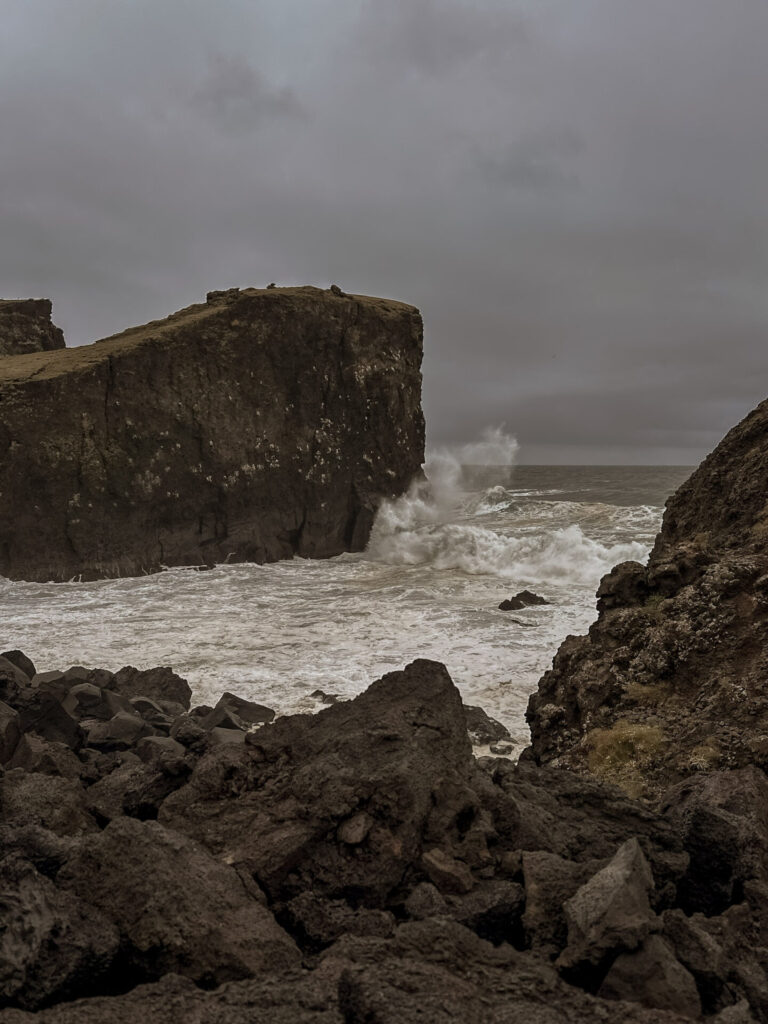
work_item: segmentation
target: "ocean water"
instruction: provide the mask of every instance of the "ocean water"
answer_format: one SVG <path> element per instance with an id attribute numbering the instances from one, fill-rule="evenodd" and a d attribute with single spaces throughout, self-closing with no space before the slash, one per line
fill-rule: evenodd
<path id="1" fill-rule="evenodd" d="M 528 743 L 524 714 L 528 697 L 566 634 L 584 632 L 596 615 L 594 593 L 601 576 L 620 560 L 645 558 L 660 524 L 664 501 L 691 472 L 687 467 L 596 467 L 514 466 L 515 442 L 496 431 L 479 444 L 435 453 L 426 470 L 430 480 L 380 511 L 367 552 L 320 561 L 297 559 L 270 565 L 225 565 L 206 572 L 176 568 L 152 576 L 87 583 L 47 584 L 0 581 L 0 649 L 20 648 L 32 657 L 40 671 L 77 664 L 115 670 L 128 663 L 142 668 L 168 664 L 189 680 L 197 703 L 213 703 L 224 689 L 269 705 L 282 714 L 320 709 L 314 690 L 343 697 L 353 696 L 382 674 L 421 656 L 444 661 L 467 703 L 479 704 L 509 727 L 518 748 Z M 551 604 L 508 614 L 497 609 L 500 601 L 524 588 L 533 589 Z"/>

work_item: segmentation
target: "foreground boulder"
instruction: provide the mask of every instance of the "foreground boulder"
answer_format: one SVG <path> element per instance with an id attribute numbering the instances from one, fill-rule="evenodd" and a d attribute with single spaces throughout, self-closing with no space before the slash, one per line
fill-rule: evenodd
<path id="1" fill-rule="evenodd" d="M 585 637 L 567 637 L 529 703 L 533 755 L 540 764 L 557 764 L 615 781 L 631 793 L 656 799 L 669 786 L 695 773 L 753 765 L 768 769 L 768 709 L 764 625 L 768 599 L 768 550 L 765 543 L 765 510 L 768 503 L 768 403 L 764 402 L 733 430 L 668 502 L 663 523 L 647 565 L 623 562 L 602 580 L 598 593 L 598 618 Z"/>
<path id="2" fill-rule="evenodd" d="M 260 901 L 258 890 L 251 893 L 233 868 L 216 861 L 191 840 L 168 831 L 157 823 L 124 818 L 111 822 L 100 835 L 80 844 L 57 876 L 57 883 L 93 906 L 114 923 L 126 948 L 123 970 L 145 979 L 177 972 L 209 987 L 230 980 L 281 970 L 299 962 L 298 950 Z"/>
<path id="3" fill-rule="evenodd" d="M 404 492 L 423 462 L 424 425 L 420 407 L 422 327 L 417 309 L 397 302 L 307 288 L 211 292 L 208 302 L 89 346 L 4 361 L 0 370 L 0 575 L 15 579 L 56 580 L 137 574 L 166 566 L 214 564 L 225 561 L 270 561 L 295 555 L 323 557 L 365 547 L 379 500 Z"/>
<path id="4" fill-rule="evenodd" d="M 264 724 L 268 709 L 229 694 L 217 707 L 232 723 L 205 728 L 213 708 L 179 709 L 169 734 L 126 731 L 117 748 L 72 747 L 23 731 L 8 769 L 0 777 L 0 1024 L 22 1024 L 33 1010 L 41 1023 L 171 1021 L 334 1024 L 496 1022 L 680 1024 L 702 1018 L 724 1024 L 768 1024 L 768 784 L 759 768 L 709 773 L 670 788 L 660 811 L 591 776 L 502 758 L 472 757 L 465 706 L 443 665 L 420 660 L 373 683 L 365 693 L 312 715 L 294 715 Z M 163 711 L 149 696 L 116 694 L 111 673 L 78 667 L 33 678 L 79 715 L 108 707 L 107 693 L 129 702 L 139 726 Z M 110 719 L 80 718 L 86 737 L 127 714 L 121 710 Z M 129 671 L 130 686 L 170 677 Z M 23 706 L 28 687 L 21 686 L 13 699 Z M 216 732 L 239 742 L 213 740 Z"/>
<path id="5" fill-rule="evenodd" d="M 49 299 L 0 299 L 0 356 L 16 355 L 61 349 L 65 347 L 63 332 L 51 322 L 52 304 Z"/>
<path id="6" fill-rule="evenodd" d="M 230 863 L 243 865 L 274 898 L 289 900 L 308 889 L 327 898 L 347 897 L 371 906 L 384 903 L 410 866 L 421 859 L 424 843 L 431 835 L 441 846 L 454 845 L 466 872 L 481 852 L 466 840 L 478 815 L 477 799 L 467 788 L 472 756 L 461 699 L 442 665 L 418 660 L 403 672 L 387 674 L 354 701 L 336 704 L 314 715 L 290 716 L 248 735 L 245 747 L 224 747 L 209 754 L 198 765 L 188 785 L 168 797 L 160 811 L 160 820 L 168 827 L 193 837 Z"/>

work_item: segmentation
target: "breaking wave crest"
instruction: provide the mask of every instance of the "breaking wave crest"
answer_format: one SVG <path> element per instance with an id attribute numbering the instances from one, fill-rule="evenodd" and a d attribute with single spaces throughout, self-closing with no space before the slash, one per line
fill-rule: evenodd
<path id="1" fill-rule="evenodd" d="M 446 523 L 389 533 L 380 530 L 369 547 L 368 558 L 392 565 L 428 565 L 436 569 L 458 570 L 468 574 L 492 575 L 505 580 L 526 583 L 556 582 L 591 583 L 620 561 L 644 559 L 648 550 L 647 545 L 637 542 L 607 545 L 586 536 L 578 524 L 516 537 L 484 528 L 456 523 Z"/>
<path id="2" fill-rule="evenodd" d="M 370 560 L 394 566 L 424 566 L 527 583 L 559 582 L 590 585 L 619 561 L 645 558 L 649 545 L 638 539 L 622 541 L 622 518 L 629 513 L 634 519 L 626 533 L 638 535 L 638 517 L 646 517 L 651 531 L 656 526 L 658 511 L 650 508 L 626 510 L 605 505 L 530 500 L 534 495 L 544 497 L 557 491 L 515 491 L 509 485 L 518 443 L 501 428 L 487 430 L 479 442 L 454 449 L 441 449 L 431 453 L 425 466 L 426 480 L 416 481 L 403 497 L 381 505 L 365 556 Z M 468 519 L 509 512 L 504 528 L 470 524 Z M 515 523 L 513 514 L 523 494 L 529 498 L 520 508 L 526 515 Z M 482 493 L 469 493 L 484 470 Z M 604 543 L 598 536 L 605 530 L 614 535 Z"/>
<path id="3" fill-rule="evenodd" d="M 379 509 L 370 548 L 375 548 L 378 540 L 425 526 L 447 522 L 460 511 L 470 489 L 477 484 L 478 478 L 486 477 L 481 485 L 504 491 L 503 484 L 509 483 L 518 447 L 517 439 L 504 432 L 503 426 L 485 429 L 479 441 L 461 446 L 436 448 L 429 452 L 424 467 L 425 479 L 415 480 L 406 494 L 396 500 L 384 502 Z"/>

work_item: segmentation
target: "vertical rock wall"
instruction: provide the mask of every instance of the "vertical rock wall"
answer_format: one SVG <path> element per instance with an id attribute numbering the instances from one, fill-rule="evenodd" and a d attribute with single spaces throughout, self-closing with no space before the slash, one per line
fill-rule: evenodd
<path id="1" fill-rule="evenodd" d="M 167 566 L 250 560 L 261 562 L 292 556 L 325 557 L 365 547 L 379 500 L 403 492 L 423 462 L 424 427 L 421 404 L 422 323 L 417 309 L 397 302 L 305 287 L 211 293 L 207 302 L 87 347 L 17 357 L 0 364 L 0 574 L 14 579 L 59 580 L 137 574 Z"/>

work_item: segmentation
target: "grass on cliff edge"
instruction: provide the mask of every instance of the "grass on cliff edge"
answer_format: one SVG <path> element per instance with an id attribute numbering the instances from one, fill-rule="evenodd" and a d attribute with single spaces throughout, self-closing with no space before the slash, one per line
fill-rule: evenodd
<path id="1" fill-rule="evenodd" d="M 584 739 L 588 752 L 588 765 L 591 772 L 602 779 L 620 786 L 629 795 L 636 798 L 642 796 L 646 789 L 645 770 L 650 767 L 666 741 L 663 731 L 656 726 L 639 724 L 624 720 L 620 720 L 608 729 L 597 728 L 589 732 Z"/>

